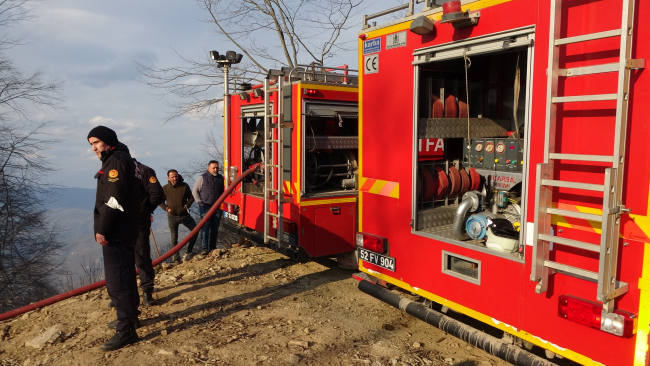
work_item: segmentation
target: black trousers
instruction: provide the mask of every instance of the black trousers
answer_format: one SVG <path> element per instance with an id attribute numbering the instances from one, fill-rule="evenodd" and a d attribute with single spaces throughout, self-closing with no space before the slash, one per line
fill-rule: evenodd
<path id="1" fill-rule="evenodd" d="M 129 240 L 111 241 L 108 245 L 102 246 L 103 251 L 106 285 L 109 296 L 115 306 L 117 313 L 118 324 L 116 329 L 119 331 L 124 330 L 128 325 L 136 322 L 140 313 L 138 309 L 139 303 L 139 298 L 135 273 L 134 269 L 135 263 L 134 254 L 135 240 Z"/>
<path id="2" fill-rule="evenodd" d="M 192 230 L 196 227 L 196 223 L 191 215 L 179 216 L 168 215 L 168 225 L 170 230 L 171 238 L 171 245 L 176 246 L 178 242 L 178 229 L 180 224 L 183 224 L 187 229 Z M 187 253 L 191 253 L 195 244 L 197 240 L 198 234 L 190 238 L 187 248 Z"/>
<path id="3" fill-rule="evenodd" d="M 141 222 L 138 233 L 138 237 L 135 244 L 135 264 L 137 267 L 140 280 L 140 287 L 143 292 L 153 292 L 154 284 L 155 272 L 153 268 L 152 263 L 149 237 L 150 237 L 151 220 L 147 219 L 146 222 Z"/>

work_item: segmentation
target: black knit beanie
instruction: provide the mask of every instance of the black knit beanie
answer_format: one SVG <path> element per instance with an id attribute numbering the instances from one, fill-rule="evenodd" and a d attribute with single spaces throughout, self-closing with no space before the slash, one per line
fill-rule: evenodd
<path id="1" fill-rule="evenodd" d="M 115 131 L 107 127 L 103 126 L 97 126 L 90 131 L 86 139 L 93 137 L 97 138 L 102 141 L 108 145 L 112 147 L 116 147 L 119 142 L 116 135 Z"/>

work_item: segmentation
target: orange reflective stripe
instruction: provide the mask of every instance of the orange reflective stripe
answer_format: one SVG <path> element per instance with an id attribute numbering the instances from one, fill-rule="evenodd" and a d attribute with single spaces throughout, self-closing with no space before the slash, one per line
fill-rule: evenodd
<path id="1" fill-rule="evenodd" d="M 366 192 L 368 192 L 372 187 L 376 181 L 375 179 L 361 178 L 362 181 L 361 186 L 361 191 Z"/>
<path id="2" fill-rule="evenodd" d="M 393 198 L 399 198 L 399 183 L 377 179 L 361 177 L 360 182 L 361 187 L 360 191 L 367 193 L 369 193 L 386 196 Z"/>

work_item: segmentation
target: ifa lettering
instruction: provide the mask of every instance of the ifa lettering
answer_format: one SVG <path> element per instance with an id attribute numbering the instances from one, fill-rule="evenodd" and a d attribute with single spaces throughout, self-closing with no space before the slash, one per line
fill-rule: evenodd
<path id="1" fill-rule="evenodd" d="M 419 139 L 419 160 L 438 160 L 444 158 L 444 139 L 441 138 L 437 139 Z"/>

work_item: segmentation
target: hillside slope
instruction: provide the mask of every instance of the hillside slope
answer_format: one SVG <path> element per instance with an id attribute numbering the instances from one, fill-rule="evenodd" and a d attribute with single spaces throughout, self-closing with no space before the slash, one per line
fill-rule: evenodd
<path id="1" fill-rule="evenodd" d="M 338 268 L 334 262 L 324 261 L 302 263 L 288 259 L 268 249 L 255 248 L 218 250 L 206 258 L 199 257 L 158 274 L 154 296 L 161 304 L 141 310 L 140 342 L 117 351 L 104 353 L 98 347 L 114 334 L 105 325 L 115 318 L 114 311 L 106 307 L 109 301 L 105 289 L 97 290 L 24 315 L 16 319 L 0 323 L 0 364 L 29 366 L 40 365 L 168 365 L 193 364 L 220 365 L 426 365 L 505 366 L 506 363 L 393 308 L 359 291 L 350 271 Z M 39 335 L 44 344 L 39 346 Z"/>

